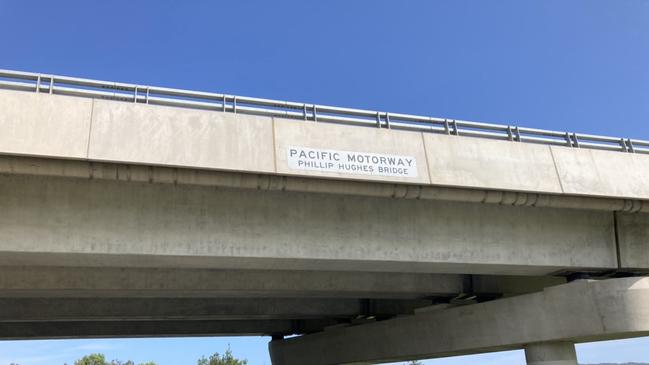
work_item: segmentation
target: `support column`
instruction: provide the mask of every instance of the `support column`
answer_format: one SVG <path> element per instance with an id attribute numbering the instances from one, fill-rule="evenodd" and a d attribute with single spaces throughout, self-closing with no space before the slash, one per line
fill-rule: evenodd
<path id="1" fill-rule="evenodd" d="M 351 326 L 331 328 L 325 331 L 270 342 L 272 365 L 318 365 L 376 363 L 415 358 L 426 358 L 461 355 L 522 348 L 521 344 L 531 344 L 525 347 L 528 365 L 577 365 L 574 343 L 590 341 L 594 339 L 617 339 L 649 335 L 649 277 L 630 277 L 596 281 L 582 280 L 547 288 L 540 292 L 444 309 L 419 312 L 413 315 Z"/>
<path id="2" fill-rule="evenodd" d="M 527 365 L 577 365 L 577 358 L 574 344 L 569 342 L 548 342 L 546 343 L 538 343 L 526 345 L 525 350 Z"/>

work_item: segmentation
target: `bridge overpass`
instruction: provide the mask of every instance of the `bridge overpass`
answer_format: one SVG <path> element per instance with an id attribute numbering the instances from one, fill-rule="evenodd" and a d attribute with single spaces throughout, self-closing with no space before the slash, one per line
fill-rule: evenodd
<path id="1" fill-rule="evenodd" d="M 0 73 L 0 339 L 229 335 L 271 335 L 270 354 L 275 365 L 371 363 L 525 348 L 529 364 L 575 364 L 574 342 L 649 335 L 649 151 L 648 141 L 299 103 L 10 71 Z"/>

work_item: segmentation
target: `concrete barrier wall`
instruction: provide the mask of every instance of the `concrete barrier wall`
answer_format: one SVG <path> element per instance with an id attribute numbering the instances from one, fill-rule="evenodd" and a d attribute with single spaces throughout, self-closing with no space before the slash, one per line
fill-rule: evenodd
<path id="1" fill-rule="evenodd" d="M 88 157 L 88 138 L 91 121 L 93 100 L 54 95 L 19 92 L 0 90 L 0 153 L 8 154 L 46 156 L 65 158 L 84 159 Z"/>
<path id="2" fill-rule="evenodd" d="M 217 113 L 208 111 L 151 106 L 100 100 L 96 100 L 94 104 L 88 154 L 87 158 L 92 160 L 173 166 L 275 173 L 272 143 L 273 137 L 273 129 L 272 118 L 238 114 Z"/>
<path id="3" fill-rule="evenodd" d="M 167 166 L 369 181 L 545 193 L 649 200 L 649 155 L 561 147 L 474 138 L 300 121 L 266 117 L 72 97 L 0 90 L 0 153 L 6 154 Z"/>

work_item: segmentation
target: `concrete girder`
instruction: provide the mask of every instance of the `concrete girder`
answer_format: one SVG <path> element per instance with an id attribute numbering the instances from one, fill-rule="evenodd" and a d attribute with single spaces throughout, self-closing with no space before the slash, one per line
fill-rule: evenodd
<path id="1" fill-rule="evenodd" d="M 542 292 L 465 306 L 419 313 L 415 315 L 355 326 L 346 327 L 284 340 L 273 340 L 269 346 L 273 365 L 288 365 L 308 363 L 312 365 L 332 365 L 371 362 L 385 362 L 419 358 L 440 357 L 521 348 L 527 345 L 546 342 L 581 342 L 622 338 L 649 335 L 649 277 L 589 281 L 583 280 L 548 288 Z"/>
<path id="2" fill-rule="evenodd" d="M 416 199 L 450 201 L 474 203 L 554 208 L 631 212 L 649 212 L 649 205 L 646 200 L 534 193 L 519 191 L 502 191 L 487 189 L 450 187 L 446 186 L 430 186 L 411 184 L 390 184 L 362 181 L 338 180 L 307 177 L 249 173 L 226 171 L 105 162 L 5 155 L 0 155 L 0 174 L 25 175 L 139 182 L 162 184 L 208 186 L 215 187 L 259 190 L 368 196 L 395 199 Z"/>
<path id="3" fill-rule="evenodd" d="M 313 319 L 305 320 L 175 320 L 153 321 L 84 321 L 26 322 L 3 323 L 0 327 L 0 340 L 43 339 L 84 338 L 114 338 L 137 337 L 234 336 L 286 335 L 312 332 L 329 325 L 334 325 L 338 322 L 333 320 Z"/>
<path id="4" fill-rule="evenodd" d="M 482 274 L 513 275 L 546 275 L 561 270 L 616 270 L 617 266 L 613 213 L 606 212 L 415 200 L 403 200 L 318 194 L 221 189 L 199 186 L 137 183 L 12 175 L 0 175 L 0 197 L 3 213 L 0 217 L 0 265 L 92 266 L 248 269 L 271 269 Z"/>
<path id="5" fill-rule="evenodd" d="M 260 297 L 307 298 L 311 297 L 332 298 L 419 298 L 455 295 L 463 291 L 463 275 L 396 273 L 311 271 L 271 270 L 233 270 L 199 269 L 87 267 L 1 266 L 0 271 L 0 298 L 37 297 L 119 297 L 139 298 L 154 297 L 220 297 L 253 298 Z M 518 293 L 524 290 L 535 290 L 560 282 L 562 278 L 542 277 L 508 277 L 504 278 L 494 277 L 484 277 L 476 280 L 475 290 L 480 291 L 483 286 L 486 293 Z"/>
<path id="6" fill-rule="evenodd" d="M 413 314 L 416 308 L 432 305 L 430 300 L 393 300 L 333 299 L 318 298 L 304 299 L 280 298 L 0 298 L 0 323 L 24 322 L 77 321 L 190 320 L 238 320 L 261 319 L 306 319 L 317 318 L 350 319 L 359 316 L 374 316 L 381 317 L 405 314 Z"/>

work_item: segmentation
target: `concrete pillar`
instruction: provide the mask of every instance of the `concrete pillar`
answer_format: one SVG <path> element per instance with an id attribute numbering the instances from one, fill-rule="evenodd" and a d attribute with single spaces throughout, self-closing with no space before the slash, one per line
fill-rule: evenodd
<path id="1" fill-rule="evenodd" d="M 547 343 L 538 343 L 526 345 L 525 350 L 527 365 L 577 365 L 577 358 L 574 344 L 569 342 L 549 342 Z"/>

